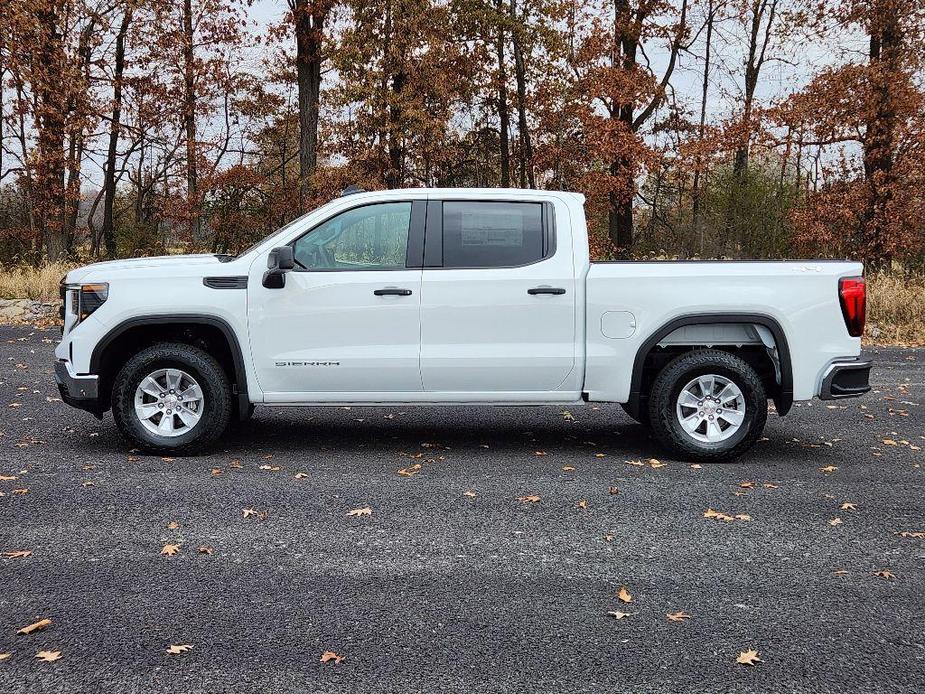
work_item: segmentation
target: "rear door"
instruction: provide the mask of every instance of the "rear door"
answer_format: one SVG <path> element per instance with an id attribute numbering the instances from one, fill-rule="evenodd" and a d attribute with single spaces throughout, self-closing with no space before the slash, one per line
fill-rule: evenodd
<path id="1" fill-rule="evenodd" d="M 576 361 L 576 287 L 568 227 L 557 234 L 555 205 L 540 198 L 521 200 L 485 199 L 473 200 L 446 198 L 428 201 L 421 303 L 421 369 L 424 391 L 446 393 L 445 400 L 512 400 L 549 399 L 538 394 L 578 390 L 573 374 Z M 567 214 L 563 205 L 560 211 L 567 226 Z"/>

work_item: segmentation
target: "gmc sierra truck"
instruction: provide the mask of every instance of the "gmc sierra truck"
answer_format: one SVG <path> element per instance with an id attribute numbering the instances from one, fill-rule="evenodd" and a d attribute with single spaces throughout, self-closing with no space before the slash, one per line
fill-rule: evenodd
<path id="1" fill-rule="evenodd" d="M 782 417 L 796 400 L 849 398 L 867 392 L 870 362 L 860 358 L 865 316 L 865 286 L 860 263 L 823 261 L 769 262 L 590 262 L 582 195 L 568 192 L 495 189 L 412 189 L 348 193 L 293 221 L 240 254 L 151 257 L 93 264 L 70 271 L 61 283 L 63 334 L 56 351 L 56 378 L 64 401 L 99 416 L 111 409 L 119 430 L 139 448 L 159 452 L 193 452 L 215 442 L 232 422 L 249 418 L 255 406 L 382 405 L 522 405 L 617 402 L 678 458 L 702 461 L 729 461 L 749 449 L 762 434 L 771 400 Z"/>

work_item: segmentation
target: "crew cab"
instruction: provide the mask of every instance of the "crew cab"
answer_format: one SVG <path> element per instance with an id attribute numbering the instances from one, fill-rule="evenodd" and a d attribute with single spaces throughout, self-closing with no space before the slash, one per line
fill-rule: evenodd
<path id="1" fill-rule="evenodd" d="M 150 257 L 93 264 L 70 271 L 62 282 L 63 336 L 56 349 L 56 378 L 64 401 L 99 416 L 111 409 L 119 430 L 138 447 L 157 452 L 193 452 L 215 442 L 231 423 L 246 419 L 256 406 L 380 405 L 522 405 L 617 402 L 677 457 L 702 461 L 729 461 L 750 448 L 762 433 L 771 400 L 782 417 L 795 401 L 846 398 L 867 393 L 870 362 L 860 358 L 865 315 L 865 288 L 861 263 L 837 261 L 755 262 L 591 262 L 582 195 L 569 192 L 498 189 L 407 189 L 345 194 L 286 225 L 238 256 L 210 255 Z"/>

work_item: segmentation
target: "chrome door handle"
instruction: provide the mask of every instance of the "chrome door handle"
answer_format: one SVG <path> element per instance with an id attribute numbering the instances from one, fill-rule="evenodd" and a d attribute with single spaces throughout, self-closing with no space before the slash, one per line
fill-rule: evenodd
<path id="1" fill-rule="evenodd" d="M 374 295 L 379 296 L 386 296 L 390 295 L 399 296 L 408 296 L 412 295 L 412 291 L 408 289 L 394 288 L 384 288 L 382 289 L 378 289 L 373 291 Z"/>

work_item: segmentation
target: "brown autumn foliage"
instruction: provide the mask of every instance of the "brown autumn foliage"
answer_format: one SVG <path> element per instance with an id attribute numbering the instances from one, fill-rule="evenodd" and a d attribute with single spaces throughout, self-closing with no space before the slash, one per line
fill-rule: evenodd
<path id="1" fill-rule="evenodd" d="M 248 0 L 12 0 L 0 16 L 0 79 L 2 86 L 0 145 L 0 262 L 40 263 L 188 250 L 234 252 L 346 187 L 467 186 L 543 187 L 578 191 L 587 196 L 594 257 L 787 257 L 805 255 L 862 258 L 881 269 L 921 270 L 925 264 L 923 220 L 925 0 L 371 0 L 289 0 L 272 19 L 255 15 Z M 771 65 L 790 65 L 790 81 L 773 80 Z"/>

